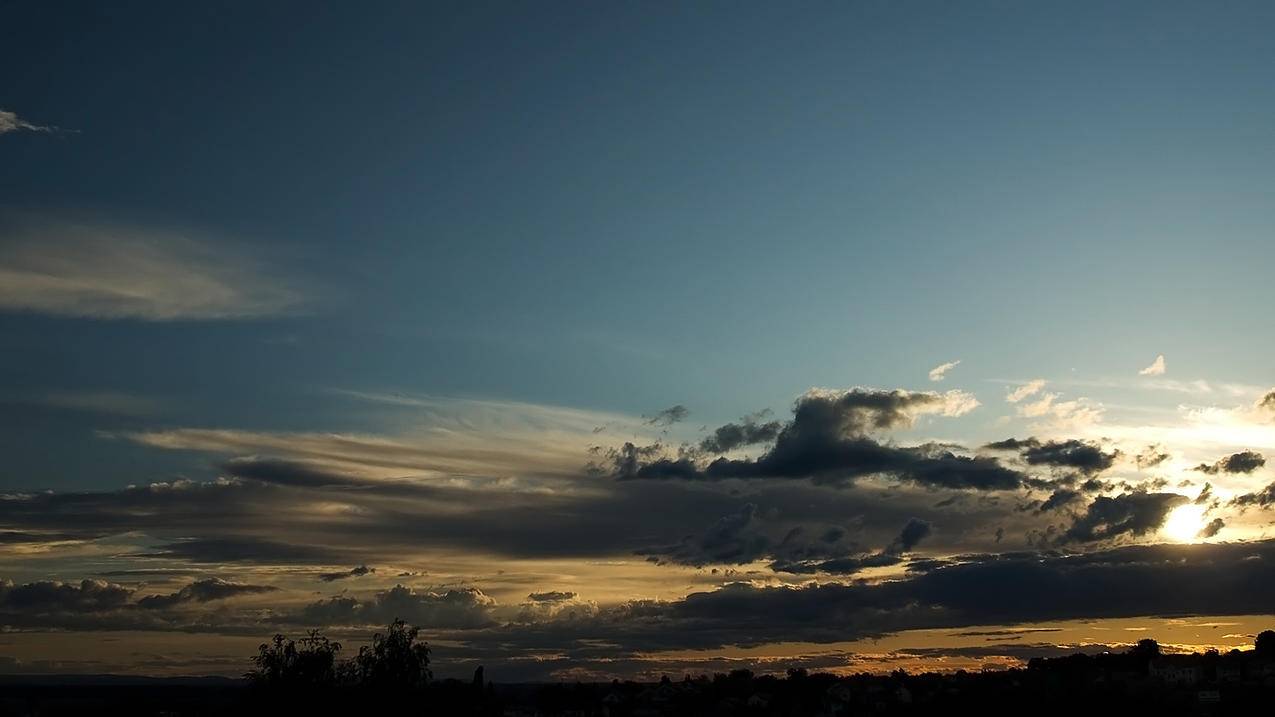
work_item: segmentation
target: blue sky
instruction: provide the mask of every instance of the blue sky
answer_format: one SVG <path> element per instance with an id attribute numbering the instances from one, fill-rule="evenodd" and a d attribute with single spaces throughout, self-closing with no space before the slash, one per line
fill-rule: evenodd
<path id="1" fill-rule="evenodd" d="M 1123 455 L 1125 490 L 1141 481 L 1187 482 L 1226 453 L 1275 447 L 1275 432 L 1260 412 L 1271 376 L 1275 200 L 1274 6 L 1268 3 L 853 2 L 823 5 L 382 3 L 373 8 L 302 3 L 129 4 L 124 6 L 18 1 L 0 7 L 0 453 L 0 491 L 118 492 L 126 486 L 237 475 L 227 460 L 286 459 L 374 478 L 554 480 L 592 460 L 586 447 L 642 439 L 693 447 L 716 427 L 765 408 L 780 422 L 811 387 L 941 390 L 945 407 L 972 397 L 980 407 L 911 412 L 891 440 L 979 445 L 1011 436 L 1085 440 Z M 1132 458 L 1153 443 L 1169 446 L 1173 475 L 1147 476 Z M 1212 479 L 1227 499 L 1261 489 L 1262 470 Z M 990 529 L 967 527 L 935 550 L 989 549 Z M 527 470 L 500 450 L 462 460 L 449 445 L 520 445 Z M 83 553 L 21 575 L 69 579 Z M 674 404 L 690 408 L 687 420 L 663 427 L 643 420 Z M 1247 514 L 1235 537 L 1264 538 L 1267 524 Z M 864 540 L 881 542 L 899 528 L 894 516 Z M 321 437 L 361 436 L 369 445 L 326 445 Z M 926 373 L 958 360 L 941 382 Z M 1035 389 L 1016 402 L 1005 397 L 1024 384 Z M 1138 374 L 1162 354 L 1166 370 Z M 491 577 L 454 568 L 456 581 Z M 675 525 L 664 540 L 699 527 Z M 171 525 L 149 537 L 176 539 Z"/>
<path id="2" fill-rule="evenodd" d="M 810 386 L 911 385 L 931 365 L 961 357 L 967 379 L 1118 371 L 1165 351 L 1189 374 L 1261 383 L 1273 344 L 1261 327 L 1269 297 L 1272 160 L 1270 7 L 1262 3 L 1102 5 L 855 3 L 832 8 L 697 7 L 652 13 L 636 5 L 532 7 L 392 4 L 375 11 L 287 6 L 71 8 L 19 2 L 6 9 L 4 106 L 26 120 L 66 131 L 5 133 L 0 193 L 7 211 L 157 232 L 194 233 L 262 263 L 260 280 L 288 282 L 305 298 L 293 313 L 241 321 L 93 321 L 32 315 L 4 315 L 8 391 L 103 390 L 172 398 L 168 419 L 182 423 L 336 428 L 345 407 L 314 395 L 332 386 L 504 398 L 640 413 L 682 401 L 719 420 L 788 401 Z M 6 440 L 24 472 L 41 465 L 54 483 L 79 486 L 89 479 L 57 466 L 51 439 L 103 456 L 117 452 L 86 435 L 84 416 L 41 415 L 39 435 Z M 115 454 L 112 475 L 137 467 Z"/>

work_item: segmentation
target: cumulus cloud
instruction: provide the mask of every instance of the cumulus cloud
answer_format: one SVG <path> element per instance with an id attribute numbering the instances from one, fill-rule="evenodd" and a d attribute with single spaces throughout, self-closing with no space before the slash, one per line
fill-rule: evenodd
<path id="1" fill-rule="evenodd" d="M 1271 390 L 1262 396 L 1257 402 L 1257 406 L 1259 410 L 1262 410 L 1275 412 L 1275 390 Z"/>
<path id="2" fill-rule="evenodd" d="M 932 526 L 929 522 L 916 518 L 912 518 L 905 524 L 900 533 L 883 552 L 888 554 L 896 555 L 910 552 L 924 539 L 932 533 Z"/>
<path id="3" fill-rule="evenodd" d="M 780 421 L 760 422 L 768 413 L 764 412 L 743 417 L 738 423 L 729 423 L 715 429 L 712 435 L 703 439 L 699 445 L 701 451 L 709 453 L 725 453 L 737 448 L 770 442 L 776 438 L 783 425 Z"/>
<path id="4" fill-rule="evenodd" d="M 85 579 L 78 583 L 66 583 L 58 581 L 40 581 L 18 585 L 7 579 L 0 582 L 0 608 L 7 610 L 49 612 L 71 611 L 76 612 L 90 612 L 121 608 L 129 602 L 133 591 L 121 585 L 100 580 Z"/>
<path id="5" fill-rule="evenodd" d="M 214 577 L 196 581 L 171 594 L 163 595 L 153 595 L 142 598 L 138 603 L 140 607 L 150 609 L 166 608 L 185 603 L 203 603 L 219 600 L 223 600 L 239 596 L 275 592 L 278 588 L 271 586 L 254 585 L 228 581 Z"/>
<path id="6" fill-rule="evenodd" d="M 962 362 L 959 360 L 944 363 L 931 369 L 928 374 L 928 378 L 932 381 L 937 382 L 943 381 L 946 377 L 947 373 Z"/>
<path id="7" fill-rule="evenodd" d="M 156 321 L 241 319 L 293 313 L 305 298 L 289 281 L 240 252 L 183 233 L 130 228 L 92 223 L 4 218 L 0 231 L 0 310 L 78 317 Z"/>
<path id="8" fill-rule="evenodd" d="M 1251 507 L 1268 508 L 1275 504 L 1275 483 L 1271 483 L 1259 491 L 1242 494 L 1235 497 L 1231 502 L 1234 505 L 1243 508 Z"/>
<path id="9" fill-rule="evenodd" d="M 1132 492 L 1113 497 L 1103 496 L 1094 499 L 1083 514 L 1079 516 L 1062 537 L 1062 543 L 1080 542 L 1084 543 L 1143 536 L 1160 528 L 1172 509 L 1190 501 L 1187 497 L 1174 493 Z"/>
<path id="10" fill-rule="evenodd" d="M 936 444 L 902 447 L 884 444 L 870 434 L 911 425 L 919 415 L 932 414 L 959 417 L 979 405 L 973 397 L 963 391 L 935 392 L 883 391 L 858 388 L 847 391 L 813 390 L 800 397 L 793 408 L 793 418 L 781 427 L 772 446 L 758 459 L 717 459 L 703 466 L 693 456 L 661 457 L 662 447 L 627 444 L 611 453 L 614 474 L 621 479 L 666 479 L 705 480 L 771 478 L 811 478 L 824 483 L 844 483 L 858 477 L 880 475 L 929 486 L 954 488 L 1001 489 L 1019 487 L 1023 476 L 989 458 L 958 455 L 946 446 Z"/>
<path id="11" fill-rule="evenodd" d="M 987 444 L 985 449 L 1017 451 L 1025 462 L 1030 465 L 1041 465 L 1072 469 L 1087 475 L 1093 475 L 1110 469 L 1119 455 L 1119 451 L 1105 452 L 1097 444 L 1076 439 L 1043 442 L 1034 437 L 1021 440 L 1013 438 Z"/>
<path id="12" fill-rule="evenodd" d="M 1038 513 L 1045 513 L 1078 501 L 1083 498 L 1083 494 L 1075 490 L 1063 488 L 1059 488 L 1053 492 L 1050 496 L 1039 505 L 1037 509 Z"/>
<path id="13" fill-rule="evenodd" d="M 1166 365 L 1164 356 L 1162 354 L 1157 356 L 1152 363 L 1139 371 L 1139 375 L 1148 376 L 1159 376 L 1165 374 L 1166 370 Z"/>
<path id="14" fill-rule="evenodd" d="M 1209 474 L 1227 473 L 1232 474 L 1246 474 L 1251 473 L 1264 466 L 1266 461 L 1262 454 L 1251 451 L 1242 451 L 1223 458 L 1212 464 L 1199 464 L 1195 470 Z"/>
<path id="15" fill-rule="evenodd" d="M 1145 469 L 1157 466 L 1169 459 L 1171 455 L 1163 450 L 1159 445 L 1149 445 L 1140 453 L 1135 458 L 1135 463 L 1139 469 Z"/>
<path id="16" fill-rule="evenodd" d="M 397 618 L 426 629 L 473 629 L 493 624 L 492 610 L 496 601 L 477 588 L 462 588 L 419 592 L 412 588 L 397 585 L 391 589 L 377 593 L 365 599 L 343 596 L 317 601 L 305 607 L 291 618 L 294 622 L 316 625 L 349 625 L 382 626 Z"/>
<path id="17" fill-rule="evenodd" d="M 1214 518 L 1199 531 L 1198 537 L 1204 539 L 1215 537 L 1225 526 L 1225 521 L 1221 518 Z"/>

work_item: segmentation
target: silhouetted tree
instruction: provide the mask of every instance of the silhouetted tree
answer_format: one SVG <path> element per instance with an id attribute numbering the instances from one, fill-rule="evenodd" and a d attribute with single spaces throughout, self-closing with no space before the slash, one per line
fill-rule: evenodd
<path id="1" fill-rule="evenodd" d="M 277 633 L 271 642 L 260 644 L 258 654 L 251 659 L 256 668 L 245 674 L 246 678 L 254 684 L 271 687 L 328 687 L 337 683 L 336 657 L 341 648 L 339 643 L 331 641 L 316 630 L 311 630 L 306 637 L 294 642 Z"/>
<path id="2" fill-rule="evenodd" d="M 1265 630 L 1258 634 L 1255 641 L 1255 651 L 1258 656 L 1265 657 L 1275 657 L 1275 631 L 1271 630 Z"/>
<path id="3" fill-rule="evenodd" d="M 403 620 L 397 619 L 388 626 L 386 634 L 376 633 L 370 646 L 361 647 L 354 661 L 354 670 L 360 684 L 370 687 L 397 690 L 423 688 L 433 676 L 429 668 L 430 650 L 427 644 L 415 642 L 420 629 L 416 627 L 408 627 Z"/>
<path id="4" fill-rule="evenodd" d="M 1145 638 L 1138 641 L 1130 650 L 1130 654 L 1136 657 L 1148 660 L 1161 656 L 1161 651 L 1157 641 L 1149 638 Z"/>

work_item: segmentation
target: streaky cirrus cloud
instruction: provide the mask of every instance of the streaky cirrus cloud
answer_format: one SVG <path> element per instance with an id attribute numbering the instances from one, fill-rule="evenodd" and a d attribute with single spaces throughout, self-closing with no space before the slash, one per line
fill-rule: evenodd
<path id="1" fill-rule="evenodd" d="M 0 135 L 16 132 L 24 132 L 51 133 L 65 131 L 53 126 L 39 125 L 22 118 L 12 111 L 0 109 Z"/>
<path id="2" fill-rule="evenodd" d="M 306 296 L 278 271 L 270 270 L 246 253 L 184 232 L 129 227 L 94 221 L 81 222 L 7 216 L 0 217 L 0 310 L 72 317 L 153 321 L 247 319 L 296 313 L 306 301 Z"/>

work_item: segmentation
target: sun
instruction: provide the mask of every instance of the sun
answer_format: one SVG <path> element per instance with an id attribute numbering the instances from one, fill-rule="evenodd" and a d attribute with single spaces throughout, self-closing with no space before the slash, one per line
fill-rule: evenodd
<path id="1" fill-rule="evenodd" d="M 1161 531 L 1165 535 L 1176 542 L 1193 542 L 1199 539 L 1199 534 L 1204 526 L 1205 506 L 1187 503 L 1172 510 L 1167 517 Z"/>

